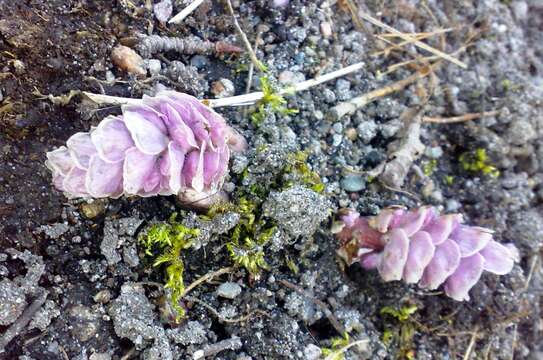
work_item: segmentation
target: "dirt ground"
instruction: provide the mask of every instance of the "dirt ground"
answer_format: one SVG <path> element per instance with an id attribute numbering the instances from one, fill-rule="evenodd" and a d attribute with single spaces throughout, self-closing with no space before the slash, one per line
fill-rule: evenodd
<path id="1" fill-rule="evenodd" d="M 161 23 L 151 0 L 0 0 L 0 294 L 7 315 L 0 320 L 0 336 L 5 336 L 25 309 L 36 307 L 25 324 L 0 353 L 1 359 L 193 359 L 203 354 L 210 359 L 318 359 L 350 342 L 361 342 L 335 359 L 543 359 L 543 274 L 541 263 L 543 232 L 543 6 L 539 0 L 513 1 L 380 1 L 292 0 L 283 7 L 270 0 L 232 1 L 241 26 L 252 43 L 261 38 L 256 55 L 268 68 L 267 76 L 284 86 L 363 61 L 362 70 L 288 97 L 287 107 L 298 111 L 290 114 L 268 112 L 259 124 L 250 120 L 257 107 L 220 108 L 219 112 L 249 140 L 249 151 L 232 159 L 227 188 L 233 202 L 248 193 L 263 212 L 262 219 L 272 219 L 279 232 L 263 251 L 269 267 L 256 278 L 240 267 L 199 286 L 183 304 L 188 312 L 182 323 L 171 322 L 160 286 L 164 279 L 144 255 L 137 240 L 149 224 L 164 221 L 175 211 L 185 224 L 201 228 L 208 238 L 185 255 L 185 283 L 233 264 L 226 250 L 228 216 L 206 223 L 196 212 L 181 208 L 172 197 L 106 199 L 97 201 L 69 200 L 52 186 L 50 171 L 44 166 L 46 152 L 64 144 L 72 134 L 95 127 L 108 113 L 119 113 L 119 106 L 97 107 L 71 90 L 137 98 L 165 87 L 208 99 L 220 95 L 222 78 L 234 87 L 230 95 L 246 93 L 250 60 L 246 52 L 149 51 L 137 44 L 142 35 L 157 35 L 219 42 L 244 48 L 222 0 L 207 0 L 179 25 Z M 470 293 L 471 300 L 463 303 L 398 282 L 384 283 L 376 273 L 365 271 L 357 264 L 346 268 L 336 254 L 339 244 L 330 231 L 339 208 L 357 209 L 362 215 L 373 215 L 388 205 L 415 206 L 431 203 L 446 212 L 463 212 L 469 223 L 492 228 L 499 242 L 513 242 L 520 250 L 521 260 L 508 276 L 485 275 Z M 368 172 L 387 159 L 397 139 L 401 140 L 403 111 L 422 106 L 424 116 L 442 119 L 495 110 L 490 116 L 454 123 L 422 123 L 420 139 L 427 148 L 410 169 L 400 190 L 383 184 Z M 363 20 L 352 6 L 407 34 L 450 29 L 428 37 L 427 43 L 448 53 L 458 52 L 465 69 L 410 45 L 390 50 L 379 35 L 384 30 Z M 338 119 L 331 110 L 339 103 L 423 71 L 429 62 L 439 62 L 432 75 Z M 284 169 L 289 156 L 302 150 L 309 155 L 302 162 L 318 175 L 325 188 L 321 195 L 307 189 L 307 183 L 289 187 L 294 180 Z M 136 49 L 145 60 L 145 76 L 130 74 L 111 63 L 111 50 L 120 43 Z M 383 314 L 385 308 L 416 310 L 405 318 Z M 466 170 L 465 163 L 484 150 L 485 157 L 475 170 Z M 183 0 L 166 1 L 176 14 L 187 5 Z M 259 90 L 261 74 L 255 71 L 250 91 Z M 149 60 L 160 66 L 154 71 Z"/>

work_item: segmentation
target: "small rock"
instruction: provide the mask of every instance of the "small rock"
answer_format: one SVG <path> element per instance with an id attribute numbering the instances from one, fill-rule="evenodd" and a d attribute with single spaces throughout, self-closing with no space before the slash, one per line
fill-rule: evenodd
<path id="1" fill-rule="evenodd" d="M 139 257 L 138 255 L 136 246 L 133 244 L 129 246 L 125 246 L 123 249 L 123 258 L 124 262 L 128 264 L 131 267 L 137 267 L 139 264 Z"/>
<path id="2" fill-rule="evenodd" d="M 433 146 L 435 147 L 427 147 L 425 150 L 426 155 L 430 158 L 432 159 L 436 159 L 440 158 L 443 154 L 443 152 L 442 148 L 438 146 Z"/>
<path id="3" fill-rule="evenodd" d="M 156 76 L 160 74 L 162 68 L 160 60 L 156 59 L 151 59 L 147 61 L 147 67 L 149 71 L 149 72 L 152 76 Z"/>
<path id="4" fill-rule="evenodd" d="M 77 305 L 70 308 L 69 313 L 71 319 L 70 323 L 72 327 L 71 330 L 72 335 L 78 339 L 82 342 L 86 342 L 87 341 L 96 335 L 100 327 L 99 316 L 92 311 L 92 309 L 82 305 Z"/>
<path id="5" fill-rule="evenodd" d="M 27 303 L 26 303 L 24 291 L 14 283 L 8 279 L 3 279 L 0 283 L 0 325 L 8 325 L 14 322 L 19 317 L 26 307 Z"/>
<path id="6" fill-rule="evenodd" d="M 332 146 L 336 147 L 340 145 L 342 141 L 343 140 L 342 135 L 338 134 L 334 134 L 332 138 Z"/>
<path id="7" fill-rule="evenodd" d="M 522 119 L 512 122 L 508 130 L 508 135 L 507 137 L 512 144 L 520 146 L 523 145 L 536 138 L 537 135 L 533 127 L 529 121 Z"/>
<path id="8" fill-rule="evenodd" d="M 217 290 L 217 295 L 228 299 L 233 299 L 237 297 L 241 292 L 242 290 L 240 286 L 236 283 L 230 282 L 226 282 L 221 284 Z"/>
<path id="9" fill-rule="evenodd" d="M 217 98 L 222 98 L 232 96 L 235 94 L 235 88 L 233 83 L 231 80 L 224 78 L 221 79 L 212 83 L 211 89 L 211 93 Z"/>
<path id="10" fill-rule="evenodd" d="M 366 186 L 364 178 L 360 175 L 346 175 L 340 182 L 340 184 L 343 189 L 348 192 L 356 192 L 364 190 Z"/>
<path id="11" fill-rule="evenodd" d="M 332 27 L 330 23 L 328 22 L 321 22 L 320 27 L 321 33 L 324 38 L 330 38 L 332 35 Z"/>
<path id="12" fill-rule="evenodd" d="M 377 131 L 378 127 L 374 120 L 367 120 L 362 122 L 358 125 L 357 130 L 358 135 L 363 142 L 367 144 L 368 143 L 377 135 Z"/>
<path id="13" fill-rule="evenodd" d="M 167 336 L 174 342 L 181 345 L 186 346 L 192 344 L 200 344 L 204 343 L 207 339 L 206 334 L 207 332 L 205 328 L 200 322 L 196 321 L 189 321 L 177 328 L 173 329 L 167 330 Z"/>
<path id="14" fill-rule="evenodd" d="M 172 1 L 170 0 L 163 0 L 158 3 L 154 4 L 153 9 L 154 14 L 158 21 L 164 23 L 168 21 L 172 15 L 173 9 Z"/>
<path id="15" fill-rule="evenodd" d="M 89 356 L 89 360 L 111 360 L 111 355 L 107 353 L 94 353 Z"/>
<path id="16" fill-rule="evenodd" d="M 111 299 L 111 293 L 109 290 L 105 289 L 104 289 L 95 294 L 93 298 L 95 302 L 104 304 L 108 303 Z"/>
<path id="17" fill-rule="evenodd" d="M 36 232 L 41 233 L 43 233 L 48 237 L 52 239 L 57 239 L 59 238 L 69 230 L 69 226 L 67 224 L 63 223 L 54 223 L 56 224 L 48 225 L 43 225 L 38 228 Z"/>
<path id="18" fill-rule="evenodd" d="M 113 64 L 120 68 L 122 70 L 134 74 L 142 76 L 146 75 L 146 70 L 142 67 L 144 62 L 141 56 L 134 50 L 126 46 L 122 45 L 118 45 L 111 51 L 111 57 Z"/>
<path id="19" fill-rule="evenodd" d="M 343 124 L 341 122 L 337 122 L 333 124 L 332 129 L 333 129 L 335 133 L 340 134 L 343 132 Z"/>
<path id="20" fill-rule="evenodd" d="M 461 206 L 460 202 L 454 199 L 448 199 L 445 204 L 445 208 L 446 212 L 455 212 L 459 210 Z"/>
<path id="21" fill-rule="evenodd" d="M 88 219 L 93 219 L 104 213 L 107 204 L 107 200 L 103 199 L 96 199 L 91 202 L 87 203 L 84 203 L 80 205 L 80 212 Z"/>
<path id="22" fill-rule="evenodd" d="M 345 132 L 345 136 L 350 140 L 352 141 L 356 140 L 356 139 L 358 135 L 356 129 L 351 127 L 352 128 L 347 128 Z"/>
<path id="23" fill-rule="evenodd" d="M 304 349 L 304 354 L 303 352 L 304 358 L 306 360 L 317 360 L 321 358 L 322 351 L 317 345 L 313 344 L 308 344 Z"/>
<path id="24" fill-rule="evenodd" d="M 41 309 L 39 309 L 34 316 L 32 320 L 28 326 L 29 329 L 37 328 L 42 331 L 45 331 L 51 322 L 53 318 L 60 316 L 60 311 L 55 303 L 51 300 L 47 300 Z"/>
<path id="25" fill-rule="evenodd" d="M 336 101 L 336 96 L 334 92 L 330 89 L 328 88 L 324 88 L 322 91 L 322 95 L 324 99 L 325 102 L 330 104 L 331 103 L 335 103 Z"/>

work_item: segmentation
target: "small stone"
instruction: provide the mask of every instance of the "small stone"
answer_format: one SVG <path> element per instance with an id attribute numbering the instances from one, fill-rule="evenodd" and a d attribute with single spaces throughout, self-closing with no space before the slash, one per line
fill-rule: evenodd
<path id="1" fill-rule="evenodd" d="M 341 187 L 346 191 L 349 192 L 356 192 L 364 190 L 366 186 L 364 178 L 360 175 L 346 175 L 340 182 Z"/>
<path id="2" fill-rule="evenodd" d="M 173 9 L 172 1 L 170 0 L 163 0 L 158 3 L 154 4 L 153 9 L 154 14 L 158 21 L 164 23 L 168 21 L 172 15 Z"/>
<path id="3" fill-rule="evenodd" d="M 26 303 L 24 291 L 14 283 L 8 279 L 0 280 L 0 325 L 8 325 L 14 322 L 21 314 L 26 307 L 27 303 Z"/>
<path id="4" fill-rule="evenodd" d="M 321 22 L 320 26 L 321 34 L 322 34 L 324 38 L 330 38 L 332 35 L 332 27 L 330 23 L 328 22 Z"/>
<path id="5" fill-rule="evenodd" d="M 160 60 L 156 59 L 151 59 L 147 61 L 147 65 L 149 72 L 152 76 L 156 76 L 160 74 L 161 70 L 161 64 Z"/>
<path id="6" fill-rule="evenodd" d="M 94 201 L 88 203 L 84 203 L 80 205 L 80 212 L 88 219 L 93 219 L 99 216 L 105 212 L 105 209 L 107 204 L 107 200 L 103 199 L 98 199 L 96 200 L 92 200 Z"/>
<path id="7" fill-rule="evenodd" d="M 337 122 L 333 124 L 332 129 L 333 129 L 335 133 L 340 134 L 343 132 L 343 124 L 341 122 Z"/>
<path id="8" fill-rule="evenodd" d="M 111 360 L 111 355 L 107 353 L 94 353 L 89 356 L 89 360 Z"/>
<path id="9" fill-rule="evenodd" d="M 278 75 L 278 82 L 284 85 L 288 84 L 292 84 L 294 81 L 294 76 L 295 76 L 294 72 L 287 70 L 285 70 Z"/>
<path id="10" fill-rule="evenodd" d="M 126 46 L 122 45 L 118 45 L 111 51 L 111 57 L 113 64 L 120 68 L 122 70 L 134 74 L 142 76 L 146 75 L 146 71 L 142 67 L 144 61 L 140 55 L 134 50 Z"/>
<path id="11" fill-rule="evenodd" d="M 522 119 L 512 122 L 508 130 L 508 134 L 507 138 L 511 144 L 520 146 L 525 144 L 537 137 L 537 135 L 533 127 L 529 121 Z"/>
<path id="12" fill-rule="evenodd" d="M 208 67 L 209 65 L 209 60 L 206 56 L 200 55 L 196 55 L 192 57 L 190 61 L 190 64 L 195 67 L 199 70 L 202 70 Z"/>
<path id="13" fill-rule="evenodd" d="M 357 131 L 355 128 L 351 127 L 349 128 L 347 128 L 345 132 L 345 136 L 350 140 L 352 141 L 356 140 L 357 136 L 358 136 Z"/>
<path id="14" fill-rule="evenodd" d="M 425 151 L 426 155 L 430 158 L 432 159 L 436 159 L 440 158 L 443 154 L 443 152 L 442 148 L 438 146 L 433 146 L 435 147 L 427 147 Z"/>
<path id="15" fill-rule="evenodd" d="M 217 295 L 225 298 L 232 299 L 236 298 L 241 292 L 242 290 L 240 286 L 236 283 L 230 282 L 226 282 L 221 284 L 217 290 Z"/>
<path id="16" fill-rule="evenodd" d="M 334 92 L 330 89 L 328 88 L 326 88 L 322 90 L 322 95 L 326 103 L 335 103 L 336 101 L 336 96 Z"/>
<path id="17" fill-rule="evenodd" d="M 357 128 L 358 135 L 363 142 L 367 144 L 368 143 L 377 135 L 377 131 L 378 127 L 374 120 L 367 120 L 360 123 Z"/>
<path id="18" fill-rule="evenodd" d="M 129 246 L 125 246 L 123 249 L 123 258 L 124 262 L 128 264 L 131 267 L 137 267 L 139 264 L 139 257 L 138 255 L 136 246 L 133 244 Z"/>
<path id="19" fill-rule="evenodd" d="M 448 199 L 445 204 L 445 208 L 446 212 L 456 212 L 460 209 L 461 205 L 457 200 L 453 199 Z"/>
<path id="20" fill-rule="evenodd" d="M 233 96 L 235 92 L 235 88 L 233 83 L 231 80 L 224 78 L 221 79 L 212 83 L 211 89 L 211 93 L 217 98 L 222 98 L 226 97 Z"/>
<path id="21" fill-rule="evenodd" d="M 340 145 L 342 141 L 342 135 L 338 134 L 334 134 L 332 138 L 332 146 L 336 147 Z"/>
<path id="22" fill-rule="evenodd" d="M 16 74 L 20 75 L 21 74 L 25 71 L 25 65 L 22 61 L 18 60 L 13 60 L 12 64 L 14 68 Z"/>
<path id="23" fill-rule="evenodd" d="M 321 358 L 322 351 L 321 350 L 317 345 L 313 344 L 308 344 L 304 349 L 303 356 L 304 354 L 304 359 L 309 360 L 317 360 Z"/>
<path id="24" fill-rule="evenodd" d="M 83 305 L 76 305 L 69 309 L 69 314 L 71 319 L 70 323 L 72 326 L 71 331 L 72 335 L 78 339 L 82 342 L 86 342 L 96 335 L 100 327 L 99 319 L 98 315 L 93 312 L 90 308 Z"/>
<path id="25" fill-rule="evenodd" d="M 108 303 L 111 299 L 111 293 L 108 289 L 104 289 L 95 294 L 93 298 L 95 302 L 104 304 Z"/>

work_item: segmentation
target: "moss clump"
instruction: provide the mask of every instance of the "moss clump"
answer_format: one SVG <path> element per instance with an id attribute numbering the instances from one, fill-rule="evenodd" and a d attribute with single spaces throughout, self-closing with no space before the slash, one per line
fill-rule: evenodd
<path id="1" fill-rule="evenodd" d="M 431 176 L 437 167 L 437 160 L 435 159 L 431 159 L 423 164 L 423 172 L 425 176 Z"/>
<path id="2" fill-rule="evenodd" d="M 199 234 L 199 230 L 186 227 L 176 221 L 176 213 L 173 213 L 168 222 L 152 225 L 144 236 L 140 237 L 140 243 L 143 247 L 146 255 L 154 257 L 153 267 L 164 266 L 166 275 L 165 288 L 170 290 L 170 298 L 171 306 L 177 314 L 178 319 L 184 316 L 185 312 L 184 308 L 179 304 L 185 290 L 183 277 L 184 269 L 184 263 L 181 254 L 182 250 L 188 249 L 192 244 L 192 239 Z"/>
<path id="3" fill-rule="evenodd" d="M 340 337 L 335 337 L 330 340 L 331 346 L 328 348 L 321 348 L 322 356 L 327 357 L 337 352 L 346 346 L 350 343 L 350 335 L 346 332 Z M 340 352 L 332 356 L 332 360 L 345 360 L 344 352 Z"/>
<path id="4" fill-rule="evenodd" d="M 283 174 L 292 174 L 296 181 L 290 180 L 286 182 L 285 187 L 291 187 L 297 182 L 309 188 L 318 193 L 324 193 L 325 186 L 322 182 L 319 175 L 308 166 L 307 161 L 309 154 L 305 151 L 298 151 L 287 156 L 287 163 L 283 170 Z"/>
<path id="5" fill-rule="evenodd" d="M 297 113 L 298 109 L 291 109 L 286 107 L 287 101 L 272 84 L 268 76 L 262 76 L 260 79 L 261 88 L 263 93 L 263 97 L 257 104 L 257 111 L 252 114 L 251 118 L 253 125 L 257 126 L 261 124 L 270 112 L 282 115 L 288 115 Z"/>
<path id="6" fill-rule="evenodd" d="M 500 173 L 498 169 L 490 163 L 485 149 L 481 148 L 477 148 L 474 152 L 466 152 L 460 155 L 459 160 L 461 166 L 463 170 L 473 173 L 482 173 L 483 175 L 487 175 L 494 178 L 498 177 Z"/>
<path id="7" fill-rule="evenodd" d="M 417 312 L 417 306 L 413 305 L 408 305 L 398 308 L 388 307 L 383 307 L 380 311 L 380 315 L 395 319 L 391 322 L 386 322 L 382 337 L 382 341 L 386 346 L 390 346 L 394 342 L 398 344 L 399 348 L 398 358 L 411 360 L 415 358 L 415 352 L 413 349 L 413 340 L 416 328 L 416 323 L 411 317 Z"/>

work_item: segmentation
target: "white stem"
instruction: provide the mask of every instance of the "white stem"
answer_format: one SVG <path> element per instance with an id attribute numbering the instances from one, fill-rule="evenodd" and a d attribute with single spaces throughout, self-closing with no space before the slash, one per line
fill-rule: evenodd
<path id="1" fill-rule="evenodd" d="M 169 20 L 168 23 L 171 24 L 176 24 L 181 22 L 197 8 L 202 4 L 204 0 L 195 0 L 192 2 L 180 12 Z"/>
<path id="2" fill-rule="evenodd" d="M 279 91 L 280 94 L 287 94 L 305 90 L 323 83 L 357 71 L 364 67 L 364 63 L 360 62 L 315 78 L 298 83 L 292 86 Z M 250 105 L 255 103 L 259 100 L 263 98 L 263 92 L 262 91 L 219 99 L 206 99 L 201 101 L 210 107 L 243 106 Z M 83 92 L 84 95 L 94 102 L 100 105 L 107 104 L 113 105 L 136 104 L 140 103 L 141 99 L 128 98 Z"/>

